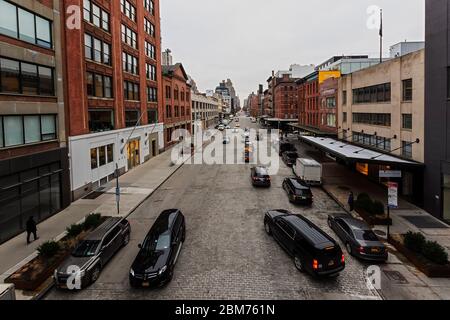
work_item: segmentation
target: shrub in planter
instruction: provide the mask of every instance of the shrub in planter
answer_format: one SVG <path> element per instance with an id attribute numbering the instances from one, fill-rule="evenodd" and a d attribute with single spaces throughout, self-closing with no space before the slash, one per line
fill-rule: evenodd
<path id="1" fill-rule="evenodd" d="M 448 263 L 448 255 L 444 247 L 443 247 L 439 244 L 436 242 L 430 241 L 426 241 L 424 245 L 423 244 L 422 252 L 423 256 L 424 256 L 431 261 L 437 264 L 444 265 Z"/>
<path id="2" fill-rule="evenodd" d="M 69 238 L 76 238 L 83 230 L 84 226 L 80 224 L 74 224 L 72 225 L 66 229 L 68 239 Z"/>
<path id="3" fill-rule="evenodd" d="M 101 214 L 90 214 L 90 215 L 86 217 L 84 224 L 83 223 L 84 230 L 88 230 L 97 228 L 101 223 Z"/>
<path id="4" fill-rule="evenodd" d="M 405 247 L 417 253 L 421 253 L 423 250 L 424 246 L 426 242 L 426 238 L 420 233 L 414 233 L 410 231 L 408 233 L 404 235 L 404 243 Z"/>
<path id="5" fill-rule="evenodd" d="M 359 208 L 370 213 L 371 211 L 372 204 L 372 200 L 370 198 L 367 194 L 360 194 L 358 197 L 356 202 L 355 203 L 355 207 L 358 208 Z"/>
<path id="6" fill-rule="evenodd" d="M 385 213 L 384 204 L 382 202 L 378 201 L 374 201 L 372 204 L 372 209 L 370 213 L 371 213 L 375 215 L 383 215 Z"/>
<path id="7" fill-rule="evenodd" d="M 39 256 L 40 256 L 47 259 L 54 257 L 59 251 L 60 250 L 60 246 L 58 242 L 53 241 L 49 241 L 44 243 L 37 249 Z"/>

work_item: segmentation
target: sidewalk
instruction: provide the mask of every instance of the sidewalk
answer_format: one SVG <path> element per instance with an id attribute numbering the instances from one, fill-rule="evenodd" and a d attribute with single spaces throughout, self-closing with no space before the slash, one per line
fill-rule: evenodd
<path id="1" fill-rule="evenodd" d="M 92 213 L 101 213 L 102 215 L 117 216 L 115 189 L 115 182 L 111 182 L 100 189 L 104 193 L 95 199 L 81 199 L 72 203 L 69 207 L 38 225 L 38 240 L 29 245 L 26 244 L 26 234 L 22 233 L 0 246 L 0 284 L 7 277 L 36 256 L 36 249 L 44 242 L 55 239 L 57 240 L 63 237 L 67 227 L 73 224 L 80 222 L 88 215 Z M 182 165 L 173 165 L 171 161 L 171 150 L 168 150 L 120 177 L 121 194 L 120 205 L 120 216 L 127 216 L 179 169 Z"/>
<path id="2" fill-rule="evenodd" d="M 387 244 L 390 253 L 388 262 L 380 267 L 382 271 L 382 288 L 379 293 L 387 300 L 409 300 L 426 299 L 437 300 L 442 299 L 446 300 L 450 299 L 450 279 L 440 278 L 429 278 L 418 270 L 402 255 L 395 250 L 391 245 Z M 358 173 L 326 157 L 317 150 L 302 143 L 296 139 L 288 139 L 297 146 L 300 157 L 313 158 L 321 163 L 323 167 L 323 189 L 348 212 L 348 198 L 350 191 L 354 191 L 355 197 L 360 193 L 367 193 L 374 199 L 387 203 L 387 190 Z M 399 198 L 399 208 L 390 212 L 393 224 L 390 229 L 390 233 L 422 232 L 430 240 L 436 241 L 445 247 L 450 254 L 450 227 L 432 216 L 422 209 L 404 200 Z M 376 226 L 375 231 L 386 240 L 387 227 L 383 226 Z M 426 226 L 422 220 L 421 226 L 415 221 L 416 217 L 425 220 Z M 353 213 L 354 217 L 358 217 L 357 213 Z"/>
<path id="3" fill-rule="evenodd" d="M 435 279 L 429 278 L 419 271 L 405 258 L 395 250 L 392 246 L 388 245 L 391 254 L 388 263 L 382 266 L 382 287 L 381 294 L 388 299 L 450 299 L 450 279 Z M 324 190 L 344 207 L 348 209 L 347 201 L 350 190 L 355 193 L 355 197 L 360 193 L 368 193 L 372 198 L 387 203 L 387 190 L 357 173 L 343 166 L 333 162 L 323 162 Z M 445 224 L 432 216 L 425 211 L 404 200 L 399 199 L 399 208 L 390 212 L 393 223 L 390 233 L 405 233 L 409 231 L 421 232 L 430 240 L 436 241 L 445 247 L 450 254 L 450 228 Z M 428 226 L 415 222 L 409 217 L 420 217 L 420 219 L 426 219 Z M 380 234 L 386 234 L 386 227 L 376 226 L 375 230 Z"/>

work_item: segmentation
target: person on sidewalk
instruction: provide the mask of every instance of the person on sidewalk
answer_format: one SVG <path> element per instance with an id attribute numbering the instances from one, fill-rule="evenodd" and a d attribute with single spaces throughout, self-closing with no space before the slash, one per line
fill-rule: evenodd
<path id="1" fill-rule="evenodd" d="M 348 200 L 348 202 L 350 209 L 351 212 L 354 211 L 354 196 L 353 192 L 350 192 Z"/>
<path id="2" fill-rule="evenodd" d="M 30 244 L 30 237 L 32 233 L 35 241 L 38 239 L 37 234 L 37 228 L 36 223 L 33 216 L 32 217 L 31 215 L 26 224 L 27 238 L 27 244 Z"/>

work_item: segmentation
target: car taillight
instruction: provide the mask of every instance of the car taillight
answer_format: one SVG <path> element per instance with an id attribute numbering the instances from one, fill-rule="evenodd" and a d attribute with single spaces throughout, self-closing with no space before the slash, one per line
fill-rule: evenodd
<path id="1" fill-rule="evenodd" d="M 343 263 L 345 263 L 345 256 L 346 255 L 342 254 L 341 261 Z"/>
<path id="2" fill-rule="evenodd" d="M 318 260 L 313 260 L 313 270 L 315 270 L 319 269 L 319 265 Z"/>
<path id="3" fill-rule="evenodd" d="M 365 250 L 364 247 L 360 246 L 362 247 L 359 247 L 358 251 L 361 253 L 364 253 Z"/>

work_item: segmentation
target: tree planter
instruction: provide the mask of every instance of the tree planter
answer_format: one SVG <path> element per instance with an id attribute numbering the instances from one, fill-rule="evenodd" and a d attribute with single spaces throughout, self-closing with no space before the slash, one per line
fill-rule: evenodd
<path id="1" fill-rule="evenodd" d="M 387 217 L 387 215 L 374 215 L 370 214 L 366 211 L 363 209 L 359 208 L 355 208 L 355 210 L 368 224 L 373 226 L 376 225 L 381 225 L 383 226 L 392 225 L 392 219 Z"/>
<path id="2" fill-rule="evenodd" d="M 442 265 L 437 264 L 429 260 L 420 254 L 413 251 L 405 247 L 403 243 L 403 235 L 392 235 L 388 240 L 390 244 L 391 244 L 402 254 L 419 270 L 427 276 L 431 278 L 450 278 L 450 264 Z"/>
<path id="3" fill-rule="evenodd" d="M 5 280 L 5 283 L 10 283 L 14 284 L 16 289 L 20 290 L 29 291 L 36 291 L 41 285 L 44 282 L 53 275 L 54 270 L 67 258 L 70 253 L 70 251 L 62 249 L 58 254 L 50 259 L 46 259 L 39 256 L 35 258 L 21 268 L 15 272 Z"/>

